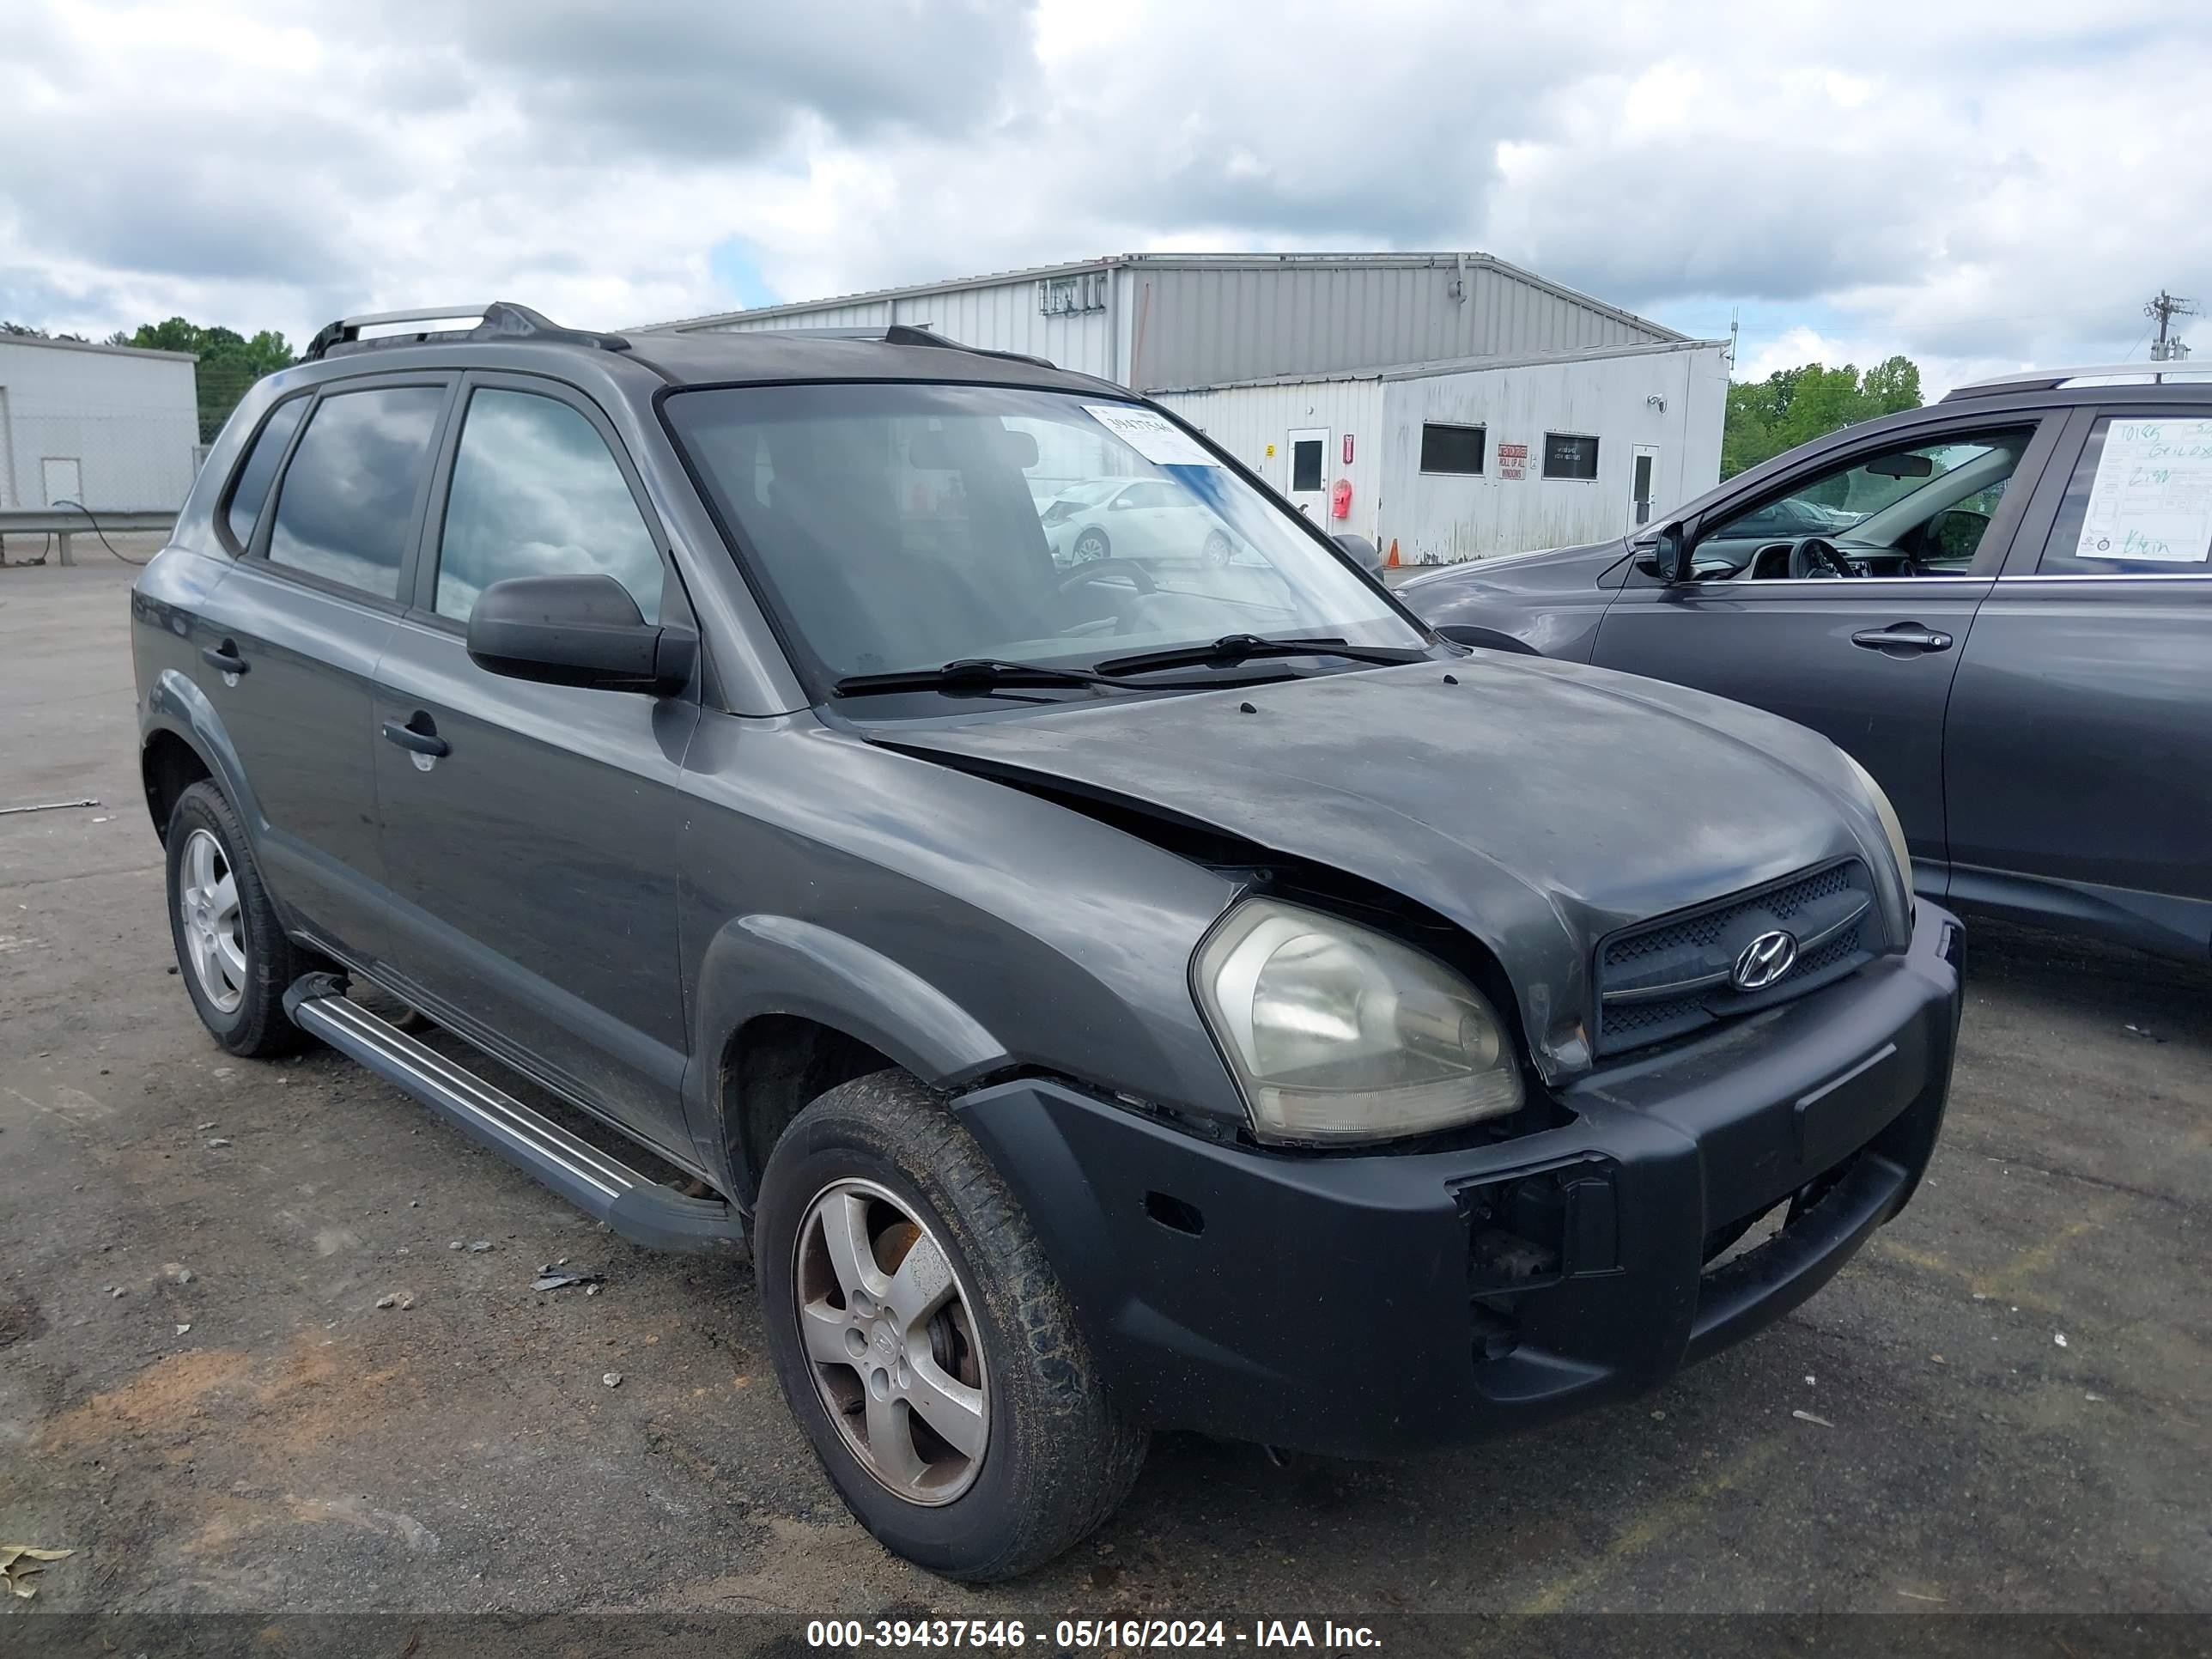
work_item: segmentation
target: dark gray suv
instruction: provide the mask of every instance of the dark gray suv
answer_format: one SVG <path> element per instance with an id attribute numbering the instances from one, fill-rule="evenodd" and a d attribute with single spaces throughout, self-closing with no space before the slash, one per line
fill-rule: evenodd
<path id="1" fill-rule="evenodd" d="M 1756 704 L 1826 733 L 1871 770 L 1896 804 L 1911 850 L 1917 890 L 1942 902 L 2100 936 L 2201 963 L 2212 955 L 2212 382 L 2199 366 L 2139 365 L 2014 375 L 1959 388 L 1940 403 L 1839 431 L 1751 469 L 1629 538 L 1451 568 L 1406 584 L 1401 597 L 1433 624 L 1465 641 L 1646 674 Z"/>
<path id="2" fill-rule="evenodd" d="M 1635 1393 L 1808 1297 L 1916 1188 L 1943 1116 L 1959 1005 L 1960 929 L 1908 890 L 1900 835 L 1880 789 L 1826 738 L 1735 703 L 1594 669 L 1468 650 L 1431 634 L 1340 550 L 1194 430 L 1115 386 L 902 329 L 871 337 L 585 335 L 503 304 L 441 331 L 422 313 L 336 324 L 236 411 L 133 600 L 147 799 L 168 855 L 171 918 L 186 989 L 226 1049 L 264 1056 L 313 1034 L 388 1079 L 634 1240 L 676 1249 L 750 1246 L 779 1381 L 833 1482 L 878 1538 L 930 1569 L 977 1579 L 1020 1572 L 1081 1538 L 1128 1490 L 1154 1427 L 1366 1455 L 1468 1439 Z M 1040 504 L 1122 477 L 1153 483 L 1238 557 L 1054 561 Z"/>

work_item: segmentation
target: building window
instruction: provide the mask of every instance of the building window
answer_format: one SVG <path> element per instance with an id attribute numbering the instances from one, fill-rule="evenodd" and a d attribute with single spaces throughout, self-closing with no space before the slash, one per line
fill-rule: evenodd
<path id="1" fill-rule="evenodd" d="M 1424 423 L 1421 431 L 1421 444 L 1419 471 L 1425 474 L 1480 475 L 1484 472 L 1486 430 L 1483 427 L 1433 423 Z"/>
<path id="2" fill-rule="evenodd" d="M 1107 308 L 1110 272 L 1091 271 L 1038 280 L 1036 286 L 1039 313 L 1047 316 L 1070 315 Z"/>
<path id="3" fill-rule="evenodd" d="M 1590 435 L 1549 433 L 1546 434 L 1542 477 L 1550 479 L 1594 480 L 1597 476 L 1599 439 Z"/>

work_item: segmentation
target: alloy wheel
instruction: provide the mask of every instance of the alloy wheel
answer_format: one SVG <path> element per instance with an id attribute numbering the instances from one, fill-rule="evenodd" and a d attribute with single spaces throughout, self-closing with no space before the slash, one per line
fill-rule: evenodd
<path id="1" fill-rule="evenodd" d="M 235 875 L 220 841 L 205 829 L 193 829 L 181 854 L 176 902 L 182 936 L 191 970 L 204 996 L 220 1013 L 233 1013 L 241 1006 L 247 981 L 246 944 Z"/>
<path id="2" fill-rule="evenodd" d="M 988 1382 L 969 1294 L 938 1237 L 901 1200 L 877 1183 L 850 1178 L 828 1186 L 808 1206 L 794 1245 L 793 1281 L 801 1340 L 823 1403 L 856 1459 L 878 1481 L 904 1499 L 927 1506 L 950 1503 L 971 1486 L 983 1462 L 990 1431 Z"/>

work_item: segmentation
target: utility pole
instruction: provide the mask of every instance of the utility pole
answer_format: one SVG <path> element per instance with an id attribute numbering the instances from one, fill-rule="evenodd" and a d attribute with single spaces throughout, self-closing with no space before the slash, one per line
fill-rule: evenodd
<path id="1" fill-rule="evenodd" d="M 1732 372 L 1738 360 L 1739 332 L 1739 316 L 1738 308 L 1731 306 L 1730 341 L 1728 361 Z"/>
<path id="2" fill-rule="evenodd" d="M 2197 314 L 2194 305 L 2162 289 L 2144 308 L 2144 314 L 2157 321 L 2157 337 L 2151 349 L 2151 360 L 2155 362 L 2179 361 L 2187 357 L 2188 347 L 2177 335 L 2169 339 L 2169 325 L 2173 317 Z"/>

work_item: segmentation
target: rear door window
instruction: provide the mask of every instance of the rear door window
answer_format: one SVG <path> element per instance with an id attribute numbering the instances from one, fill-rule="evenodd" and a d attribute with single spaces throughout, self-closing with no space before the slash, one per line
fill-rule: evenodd
<path id="1" fill-rule="evenodd" d="M 434 607 L 440 615 L 465 623 L 483 588 L 501 579 L 538 575 L 606 574 L 623 584 L 647 620 L 658 617 L 665 567 L 622 471 L 599 431 L 580 409 L 546 396 L 489 387 L 471 394 L 456 453 L 441 536 Z"/>
<path id="2" fill-rule="evenodd" d="M 2073 472 L 2036 569 L 2039 574 L 2081 575 L 2141 574 L 2212 575 L 2212 409 L 2181 416 L 2104 416 L 2096 420 Z"/>
<path id="3" fill-rule="evenodd" d="M 248 546 L 284 451 L 311 401 L 307 397 L 297 397 L 276 407 L 263 425 L 233 486 L 224 520 L 235 547 L 241 551 Z"/>
<path id="4" fill-rule="evenodd" d="M 279 487 L 267 552 L 270 561 L 380 599 L 395 599 L 447 390 L 434 385 L 376 387 L 326 396 L 315 406 Z"/>

